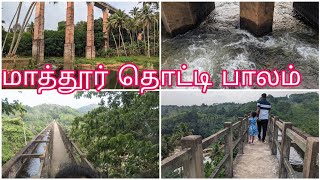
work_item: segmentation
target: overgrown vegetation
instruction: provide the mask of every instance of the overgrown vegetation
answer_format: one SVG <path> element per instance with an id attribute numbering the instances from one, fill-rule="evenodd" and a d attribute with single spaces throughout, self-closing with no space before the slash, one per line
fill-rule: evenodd
<path id="1" fill-rule="evenodd" d="M 71 132 L 72 137 L 76 138 L 82 149 L 86 151 L 89 159 L 97 167 L 103 171 L 101 172 L 108 175 L 108 177 L 118 178 L 131 177 L 158 177 L 159 147 L 159 109 L 158 92 L 149 92 L 142 96 L 135 92 L 117 92 L 99 93 L 89 92 L 84 94 L 78 94 L 78 97 L 82 96 L 87 97 L 97 96 L 104 97 L 108 97 L 107 102 L 102 101 L 99 108 L 95 109 L 82 117 L 78 117 L 73 121 Z"/>
<path id="2" fill-rule="evenodd" d="M 3 153 L 2 161 L 3 165 L 14 156 L 21 148 L 25 146 L 24 130 L 26 134 L 26 141 L 28 142 L 44 128 L 53 120 L 57 120 L 66 127 L 70 127 L 73 120 L 76 116 L 80 116 L 82 114 L 78 111 L 70 107 L 51 104 L 44 104 L 32 107 L 21 104 L 20 102 L 16 100 L 11 104 L 8 99 L 2 99 L 2 155 Z"/>
<path id="3" fill-rule="evenodd" d="M 97 105 L 89 105 L 76 109 L 66 106 L 47 104 L 31 107 L 23 105 L 18 101 L 11 102 L 7 99 L 2 99 L 2 117 L 3 121 L 2 132 L 2 140 L 3 144 L 2 153 L 2 163 L 4 164 L 14 156 L 21 148 L 25 146 L 24 133 L 24 129 L 26 132 L 26 141 L 28 142 L 44 128 L 51 121 L 56 120 L 68 130 L 70 135 L 78 145 L 87 155 L 88 160 L 100 171 L 103 177 L 126 178 L 150 177 L 154 178 L 159 177 L 159 92 L 148 92 L 142 96 L 137 92 L 105 92 L 97 93 L 95 92 L 77 93 L 74 98 L 79 98 L 83 97 L 90 98 L 94 96 L 102 98 L 101 102 Z"/>
<path id="4" fill-rule="evenodd" d="M 145 59 L 147 58 L 151 58 L 158 61 L 159 49 L 159 21 L 159 6 L 157 2 L 145 2 L 141 8 L 135 7 L 130 11 L 129 16 L 122 10 L 118 10 L 109 17 L 107 29 L 110 29 L 109 36 L 110 49 L 104 50 L 103 25 L 102 17 L 94 20 L 94 40 L 96 52 L 96 56 L 101 59 L 105 58 L 106 65 L 115 62 L 113 61 L 109 61 L 111 57 L 118 57 L 123 56 L 126 61 L 135 61 L 137 57 Z M 65 20 L 58 23 L 58 30 L 45 30 L 44 34 L 45 54 L 45 60 L 54 57 L 63 57 L 64 53 L 65 30 L 66 24 Z M 81 21 L 76 23 L 74 28 L 75 52 L 76 57 L 85 57 L 87 24 L 85 21 Z M 32 53 L 32 43 L 34 28 L 34 23 L 30 22 L 25 30 L 21 35 L 21 39 L 17 51 L 17 56 L 31 57 Z M 12 39 L 13 39 L 14 31 L 19 31 L 21 28 L 21 24 L 14 25 L 8 32 L 2 25 L 2 43 L 8 33 L 8 35 L 3 51 L 4 55 L 9 51 Z M 158 62 L 153 66 L 158 67 Z M 120 62 L 118 59 L 116 62 Z M 138 60 L 139 63 L 142 60 Z"/>

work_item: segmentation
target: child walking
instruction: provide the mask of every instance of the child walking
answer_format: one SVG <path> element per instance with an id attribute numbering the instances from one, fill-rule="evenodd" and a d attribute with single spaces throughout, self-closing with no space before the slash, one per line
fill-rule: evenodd
<path id="1" fill-rule="evenodd" d="M 254 140 L 254 138 L 257 134 L 258 136 L 257 121 L 257 114 L 256 112 L 252 112 L 250 117 L 249 120 L 249 134 L 250 136 L 249 140 L 249 144 L 253 144 Z"/>

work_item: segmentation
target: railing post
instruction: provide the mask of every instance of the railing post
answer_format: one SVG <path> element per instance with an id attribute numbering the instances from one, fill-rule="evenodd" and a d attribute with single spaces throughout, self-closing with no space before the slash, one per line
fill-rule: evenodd
<path id="1" fill-rule="evenodd" d="M 271 149 L 272 155 L 276 155 L 277 153 L 277 146 L 276 142 L 278 141 L 278 128 L 276 124 L 276 123 L 279 119 L 279 117 L 275 116 L 272 121 L 273 130 L 272 145 Z"/>
<path id="2" fill-rule="evenodd" d="M 318 174 L 318 168 L 316 164 L 317 158 L 319 151 L 319 138 L 317 137 L 307 137 L 306 150 L 304 155 L 303 170 L 303 178 L 316 178 Z"/>
<path id="3" fill-rule="evenodd" d="M 284 162 L 285 159 L 289 161 L 290 149 L 291 144 L 291 140 L 286 134 L 286 130 L 292 128 L 292 123 L 290 122 L 285 122 L 283 123 L 282 140 L 281 144 L 280 159 L 280 166 L 279 177 L 282 178 L 286 178 L 287 176 L 287 172 L 285 167 Z"/>
<path id="4" fill-rule="evenodd" d="M 243 117 L 239 117 L 238 120 L 240 121 L 239 132 L 239 137 L 240 139 L 238 151 L 239 154 L 243 154 L 244 139 L 243 131 L 244 127 L 243 129 L 243 123 L 244 119 Z"/>
<path id="5" fill-rule="evenodd" d="M 268 141 L 269 145 L 271 141 L 272 143 L 273 136 L 272 138 L 273 134 L 272 135 L 273 129 L 272 118 L 273 117 L 269 116 L 267 127 L 267 131 Z"/>
<path id="6" fill-rule="evenodd" d="M 248 115 L 246 114 L 244 114 L 244 116 L 245 120 L 244 118 L 245 124 L 245 131 L 247 131 L 246 134 L 246 138 L 245 136 L 246 140 L 245 138 L 247 144 L 249 141 L 249 128 L 248 130 L 249 126 Z"/>
<path id="7" fill-rule="evenodd" d="M 232 178 L 233 176 L 233 156 L 232 133 L 232 123 L 230 122 L 225 122 L 224 124 L 224 128 L 228 128 L 227 135 L 226 133 L 225 140 L 224 149 L 225 155 L 229 155 L 228 156 L 227 160 L 225 164 L 225 168 L 226 178 Z"/>
<path id="8" fill-rule="evenodd" d="M 204 178 L 204 172 L 203 157 L 202 138 L 201 136 L 197 135 L 189 135 L 191 136 L 184 137 L 181 139 L 181 143 L 182 149 L 189 148 L 191 148 L 191 156 L 190 161 L 185 161 L 183 165 L 183 173 L 185 178 Z"/>

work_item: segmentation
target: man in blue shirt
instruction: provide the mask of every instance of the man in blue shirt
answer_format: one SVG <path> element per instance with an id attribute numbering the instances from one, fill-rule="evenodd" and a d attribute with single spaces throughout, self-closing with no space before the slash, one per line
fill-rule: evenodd
<path id="1" fill-rule="evenodd" d="M 269 112 L 271 108 L 271 104 L 266 100 L 266 93 L 263 93 L 257 103 L 257 114 L 259 114 L 259 118 L 257 122 L 258 128 L 258 135 L 259 141 L 260 141 L 264 142 L 265 140 L 267 129 L 269 116 Z M 263 131 L 262 136 L 262 140 L 261 137 L 261 127 Z"/>

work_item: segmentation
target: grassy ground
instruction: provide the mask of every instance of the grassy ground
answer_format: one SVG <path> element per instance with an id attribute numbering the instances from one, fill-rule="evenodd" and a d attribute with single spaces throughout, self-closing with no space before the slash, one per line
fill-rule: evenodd
<path id="1" fill-rule="evenodd" d="M 118 56 L 114 57 L 106 58 L 97 57 L 93 60 L 90 60 L 83 57 L 76 57 L 75 60 L 75 64 L 89 64 L 94 65 L 98 63 L 102 63 L 106 65 L 114 65 L 116 66 L 125 63 L 131 62 L 139 66 L 143 66 L 144 68 L 148 68 L 159 69 L 159 57 L 157 57 L 153 56 L 149 58 L 146 56 Z M 45 57 L 45 61 L 46 63 L 57 64 L 63 64 L 63 57 Z"/>

